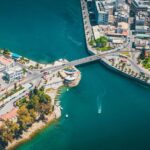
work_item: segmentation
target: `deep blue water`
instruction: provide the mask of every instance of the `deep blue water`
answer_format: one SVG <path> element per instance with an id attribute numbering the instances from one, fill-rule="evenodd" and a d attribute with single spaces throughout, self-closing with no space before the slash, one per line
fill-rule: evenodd
<path id="1" fill-rule="evenodd" d="M 140 85 L 135 82 L 125 78 L 107 69 L 98 63 L 93 63 L 82 66 L 79 68 L 82 73 L 82 79 L 80 85 L 62 94 L 60 98 L 63 109 L 61 119 L 46 129 L 28 142 L 20 146 L 17 150 L 97 150 L 150 150 L 150 88 L 145 87 Z M 79 0 L 62 0 L 58 1 L 46 0 L 1 0 L 0 7 L 0 47 L 5 47 L 9 48 L 13 51 L 25 56 L 41 62 L 49 62 L 61 58 L 66 58 L 70 60 L 88 56 L 85 45 L 80 6 Z M 98 110 L 101 106 L 101 114 L 98 114 Z M 65 118 L 65 114 L 69 114 L 69 118 Z"/>

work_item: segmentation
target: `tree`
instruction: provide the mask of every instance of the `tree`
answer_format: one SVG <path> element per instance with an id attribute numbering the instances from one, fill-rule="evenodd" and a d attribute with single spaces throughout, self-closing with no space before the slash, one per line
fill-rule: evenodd
<path id="1" fill-rule="evenodd" d="M 35 95 L 38 95 L 38 90 L 36 86 L 33 91 L 34 96 Z"/>
<path id="2" fill-rule="evenodd" d="M 97 39 L 96 40 L 96 45 L 99 47 L 106 47 L 107 43 L 108 43 L 108 39 L 104 36 L 101 37 Z"/>
<path id="3" fill-rule="evenodd" d="M 28 103 L 27 106 L 28 109 L 34 109 L 36 112 L 37 107 L 39 103 L 40 99 L 37 95 L 36 95 L 32 96 L 32 97 Z"/>
<path id="4" fill-rule="evenodd" d="M 39 67 L 39 63 L 37 63 L 36 66 L 37 70 Z"/>
<path id="5" fill-rule="evenodd" d="M 10 133 L 8 129 L 6 125 L 5 127 L 5 124 L 1 126 L 0 130 L 0 134 L 1 142 L 2 140 L 3 144 L 5 144 L 5 145 L 9 143 L 7 142 L 12 142 L 13 138 L 13 135 L 11 131 Z"/>
<path id="6" fill-rule="evenodd" d="M 20 126 L 20 127 L 22 130 L 26 130 L 28 127 L 29 126 L 34 122 L 32 121 L 34 121 L 29 112 L 25 105 L 21 106 L 17 113 L 18 113 L 18 122 Z"/>
<path id="7" fill-rule="evenodd" d="M 90 45 L 93 46 L 94 46 L 95 42 L 95 40 L 91 39 L 89 42 Z"/>
<path id="8" fill-rule="evenodd" d="M 16 91 L 17 87 L 17 83 L 14 83 L 14 88 Z"/>
<path id="9" fill-rule="evenodd" d="M 44 120 L 45 119 L 45 115 L 48 115 L 51 111 L 51 107 L 50 103 L 39 103 L 38 108 L 38 112 L 40 116 L 40 119 Z"/>
<path id="10" fill-rule="evenodd" d="M 24 67 L 22 70 L 23 70 L 23 74 L 25 75 L 27 71 Z"/>
<path id="11" fill-rule="evenodd" d="M 3 54 L 7 56 L 10 56 L 10 50 L 6 49 L 4 49 Z"/>
<path id="12" fill-rule="evenodd" d="M 1 137 L 2 135 L 2 141 L 6 143 L 14 141 L 13 140 L 13 135 L 10 131 L 9 133 L 7 129 L 3 130 Z"/>
<path id="13" fill-rule="evenodd" d="M 128 72 L 130 75 L 131 71 L 131 68 L 129 68 Z"/>
<path id="14" fill-rule="evenodd" d="M 30 115 L 33 119 L 33 121 L 35 121 L 37 116 L 37 114 L 34 109 L 30 109 L 29 111 Z"/>
<path id="15" fill-rule="evenodd" d="M 13 138 L 17 138 L 15 137 L 18 136 L 19 129 L 20 129 L 19 125 L 15 122 L 7 120 L 6 119 L 5 124 L 7 127 L 8 132 L 11 133 L 12 133 L 13 137 Z"/>

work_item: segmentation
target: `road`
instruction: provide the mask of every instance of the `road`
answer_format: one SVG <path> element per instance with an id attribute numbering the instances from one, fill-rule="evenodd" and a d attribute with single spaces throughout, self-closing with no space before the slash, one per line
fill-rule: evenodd
<path id="1" fill-rule="evenodd" d="M 35 80 L 37 80 L 37 81 L 41 79 L 43 75 L 43 72 L 48 72 L 46 71 L 55 72 L 70 66 L 76 66 L 87 63 L 94 61 L 96 61 L 106 56 L 114 53 L 123 52 L 130 52 L 121 50 L 128 47 L 132 52 L 131 43 L 132 45 L 132 35 L 130 38 L 130 35 L 127 39 L 127 43 L 119 47 L 106 52 L 101 53 L 90 56 L 69 62 L 66 63 L 58 66 L 48 67 L 49 68 L 42 69 L 39 71 L 30 71 L 26 68 L 27 69 L 29 74 L 27 78 L 19 83 L 22 84 L 30 83 Z M 82 9 L 84 25 L 86 39 L 87 45 L 91 47 L 88 43 L 93 37 L 93 33 L 89 18 L 88 9 L 87 11 L 87 6 L 84 0 L 81 0 Z M 13 107 L 14 102 L 22 97 L 25 93 L 24 93 L 22 94 L 21 94 L 17 97 L 12 100 L 3 107 L 0 111 L 0 115 L 5 112 L 5 113 Z M 141 68 L 137 65 L 135 61 L 131 59 L 129 59 L 130 63 L 133 65 L 136 70 L 139 70 L 139 72 L 142 72 Z M 18 66 L 19 65 L 24 68 L 25 67 L 20 64 L 18 62 Z M 93 47 L 92 50 L 94 49 L 95 52 L 95 50 Z M 13 85 L 9 85 L 9 87 L 11 86 Z M 132 33 L 128 34 L 131 35 L 131 34 Z"/>
<path id="2" fill-rule="evenodd" d="M 1 108 L 0 109 L 0 115 L 3 115 L 7 113 L 14 108 L 14 103 L 18 100 L 22 98 L 28 93 L 29 93 L 29 91 L 33 89 L 33 85 L 29 87 L 30 88 L 25 89 L 25 92 L 24 89 L 20 91 L 19 91 L 13 95 L 12 96 L 13 98 L 11 100 L 4 104 L 5 105 Z"/>

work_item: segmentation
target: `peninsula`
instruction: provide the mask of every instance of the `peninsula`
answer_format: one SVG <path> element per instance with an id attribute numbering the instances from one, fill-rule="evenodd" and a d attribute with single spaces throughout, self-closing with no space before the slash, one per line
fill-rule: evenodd
<path id="1" fill-rule="evenodd" d="M 6 49 L 1 49 L 0 52 L 0 148 L 5 149 L 10 149 L 21 143 L 26 140 L 31 138 L 33 135 L 35 133 L 44 127 L 51 122 L 57 120 L 61 115 L 61 108 L 60 103 L 57 99 L 57 96 L 61 90 L 62 87 L 68 87 L 66 88 L 77 86 L 79 83 L 81 78 L 81 74 L 78 69 L 71 65 L 65 65 L 70 62 L 66 60 L 61 59 L 50 64 L 41 64 L 23 57 Z"/>

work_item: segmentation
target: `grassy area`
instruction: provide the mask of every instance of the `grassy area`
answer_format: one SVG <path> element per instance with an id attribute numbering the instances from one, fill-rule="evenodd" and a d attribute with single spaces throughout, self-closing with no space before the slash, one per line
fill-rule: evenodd
<path id="1" fill-rule="evenodd" d="M 124 56 L 130 57 L 130 53 L 128 52 L 121 52 L 121 54 L 126 55 Z"/>
<path id="2" fill-rule="evenodd" d="M 96 49 L 103 52 L 103 51 L 107 51 L 113 49 L 111 47 L 107 46 L 105 47 L 97 47 Z"/>
<path id="3" fill-rule="evenodd" d="M 108 46 L 108 41 L 107 37 L 103 36 L 95 40 L 92 39 L 89 43 L 90 45 L 95 47 L 96 50 L 100 51 L 104 52 L 102 51 L 107 51 L 112 49 L 112 47 Z"/>
<path id="4" fill-rule="evenodd" d="M 89 45 L 94 46 L 96 44 L 95 41 L 96 40 L 91 40 L 89 43 Z"/>
<path id="5" fill-rule="evenodd" d="M 144 68 L 149 69 L 150 69 L 150 57 L 146 58 L 142 61 L 142 63 L 144 67 Z"/>

